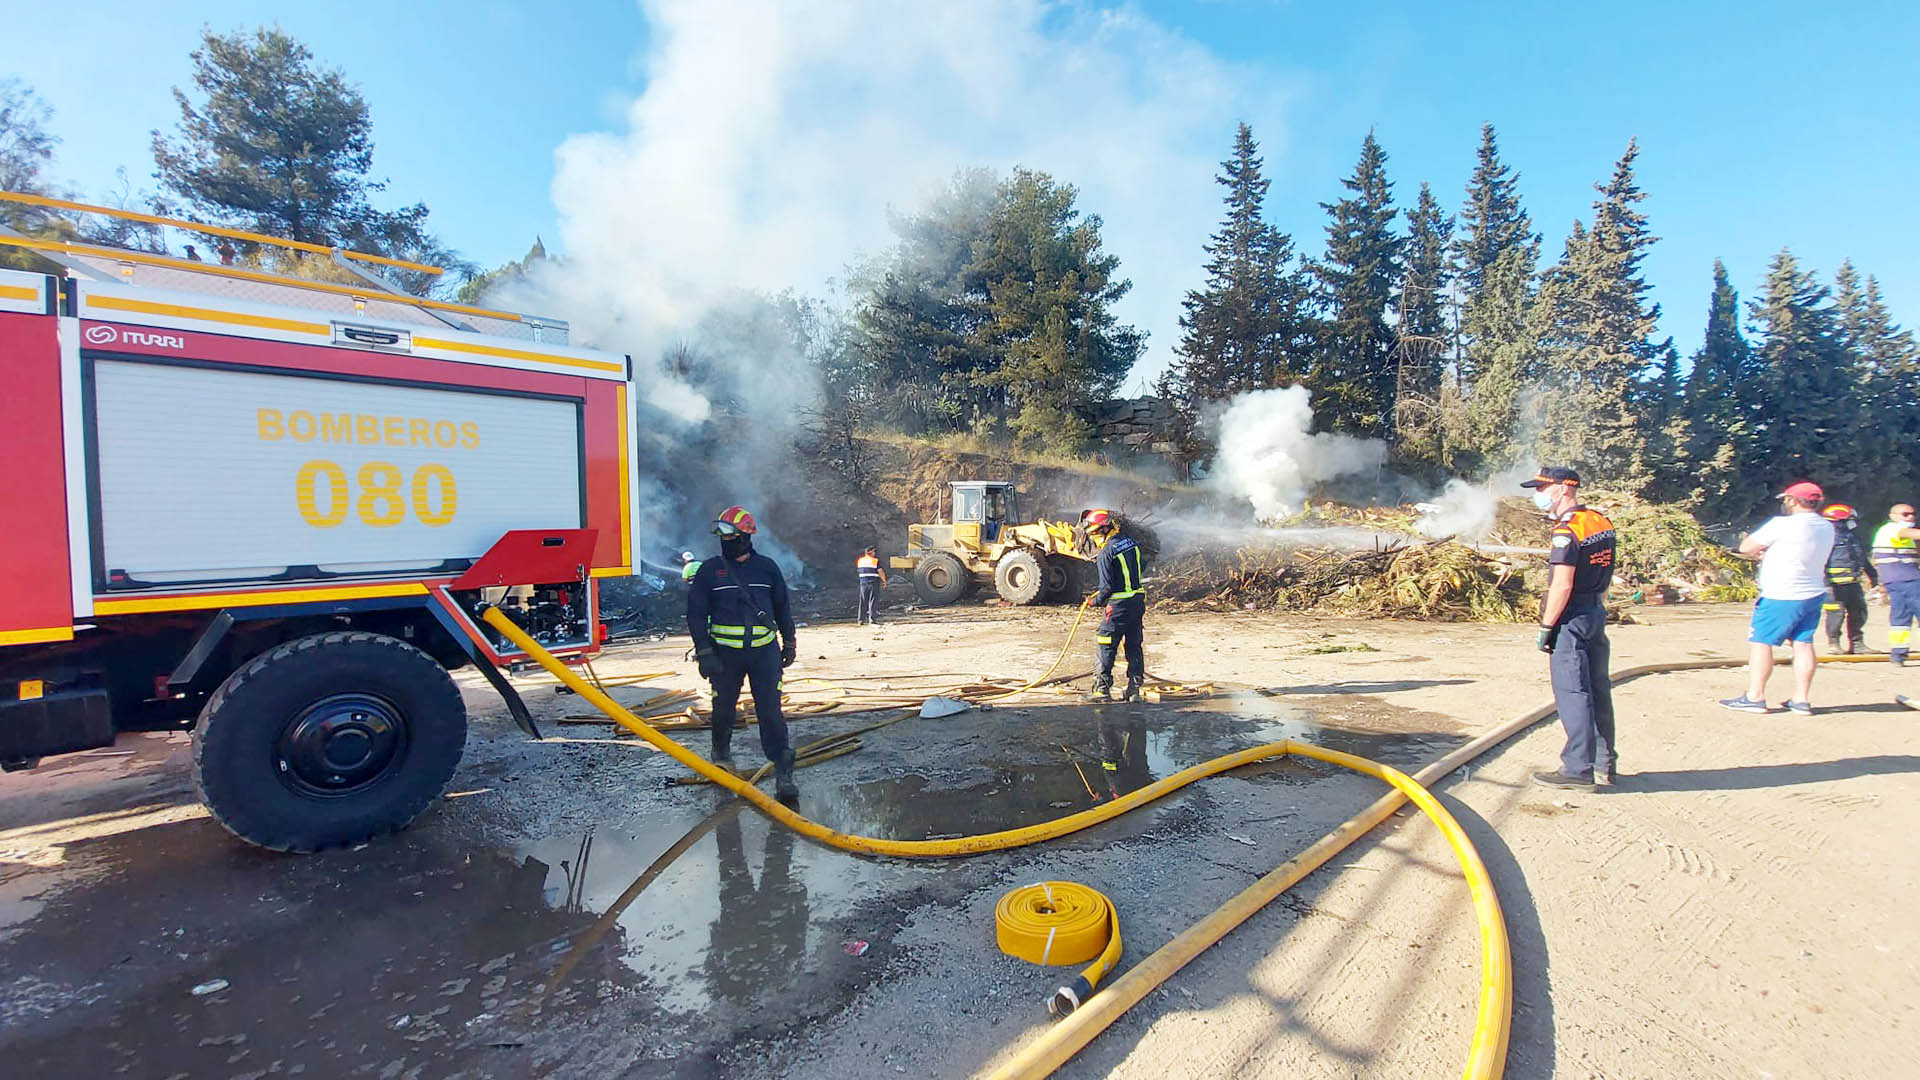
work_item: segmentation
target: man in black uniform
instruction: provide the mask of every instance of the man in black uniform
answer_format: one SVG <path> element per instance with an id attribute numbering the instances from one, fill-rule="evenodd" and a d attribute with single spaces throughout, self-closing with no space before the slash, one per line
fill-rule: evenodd
<path id="1" fill-rule="evenodd" d="M 1537 647 L 1550 655 L 1550 676 L 1557 709 L 1567 737 L 1559 770 L 1533 773 L 1534 782 L 1548 787 L 1587 790 L 1611 784 L 1617 759 L 1604 600 L 1612 579 L 1615 557 L 1615 529 L 1606 517 L 1577 503 L 1578 473 L 1565 467 L 1543 467 L 1535 478 L 1521 485 L 1534 490 L 1534 505 L 1551 515 L 1549 586 L 1543 601 Z"/>
<path id="2" fill-rule="evenodd" d="M 1878 574 L 1871 559 L 1867 555 L 1857 534 L 1858 515 L 1851 506 L 1834 502 L 1820 512 L 1835 525 L 1835 542 L 1826 564 L 1828 598 L 1825 604 L 1825 628 L 1832 653 L 1865 653 L 1864 627 L 1868 617 L 1865 589 L 1861 583 L 1863 575 L 1875 588 L 1879 583 Z M 1847 645 L 1842 649 L 1841 632 L 1846 629 Z"/>
<path id="3" fill-rule="evenodd" d="M 796 658 L 795 626 L 790 611 L 788 590 L 778 566 L 770 559 L 754 552 L 751 539 L 757 528 L 753 516 L 735 505 L 720 513 L 713 530 L 721 542 L 721 556 L 704 561 L 689 584 L 686 617 L 701 675 L 712 684 L 712 762 L 732 772 L 730 744 L 742 681 L 751 685 L 763 750 L 775 767 L 777 796 L 789 802 L 799 796 L 794 777 L 794 757 L 781 707 L 781 671 Z"/>
<path id="4" fill-rule="evenodd" d="M 1091 602 L 1102 609 L 1104 617 L 1097 634 L 1098 669 L 1093 682 L 1091 697 L 1097 701 L 1111 701 L 1112 673 L 1118 649 L 1124 647 L 1128 668 L 1128 677 L 1122 701 L 1138 698 L 1145 673 L 1143 647 L 1144 588 L 1142 582 L 1141 550 L 1130 537 L 1119 535 L 1113 515 L 1107 510 L 1092 510 L 1085 515 L 1084 524 L 1089 536 L 1101 547 L 1096 561 L 1100 588 Z"/>

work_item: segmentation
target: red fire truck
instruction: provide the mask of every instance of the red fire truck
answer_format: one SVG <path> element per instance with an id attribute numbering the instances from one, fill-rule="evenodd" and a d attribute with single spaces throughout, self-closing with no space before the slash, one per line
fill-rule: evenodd
<path id="1" fill-rule="evenodd" d="M 527 734 L 538 735 L 525 706 L 499 670 L 519 657 L 475 616 L 485 603 L 499 604 L 550 649 L 577 658 L 599 647 L 597 581 L 632 567 L 630 363 L 626 357 L 569 346 L 564 323 L 409 297 L 380 275 L 433 268 L 179 222 L 165 224 L 219 235 L 221 264 L 7 233 L 0 243 L 39 251 L 61 273 L 0 272 L 0 507 L 0 765 L 28 769 L 43 757 L 110 745 L 118 732 L 192 730 L 195 785 L 212 815 L 237 836 L 270 849 L 309 852 L 405 827 L 443 791 L 463 752 L 467 714 L 449 670 L 471 665 L 493 685 Z M 313 280 L 228 264 L 233 243 L 250 252 L 275 244 L 329 257 L 335 280 Z"/>

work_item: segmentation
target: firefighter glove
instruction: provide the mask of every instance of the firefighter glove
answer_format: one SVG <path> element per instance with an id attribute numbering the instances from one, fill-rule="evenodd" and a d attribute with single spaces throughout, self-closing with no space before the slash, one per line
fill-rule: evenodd
<path id="1" fill-rule="evenodd" d="M 696 659 L 699 675 L 704 679 L 711 680 L 717 678 L 723 674 L 723 666 L 716 652 L 711 648 L 696 650 Z"/>
<path id="2" fill-rule="evenodd" d="M 1541 627 L 1538 634 L 1536 645 L 1539 651 L 1546 653 L 1553 653 L 1560 631 L 1560 627 Z"/>
<path id="3" fill-rule="evenodd" d="M 782 641 L 781 656 L 781 664 L 783 668 L 790 666 L 795 662 L 797 655 L 797 643 L 795 639 L 790 637 Z"/>

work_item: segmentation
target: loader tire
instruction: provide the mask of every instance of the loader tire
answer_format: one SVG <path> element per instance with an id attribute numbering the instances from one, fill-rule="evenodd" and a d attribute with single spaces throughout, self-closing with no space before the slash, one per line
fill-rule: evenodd
<path id="1" fill-rule="evenodd" d="M 1005 603 L 1016 605 L 1029 605 L 1037 602 L 1043 595 L 1046 575 L 1040 559 L 1026 549 L 1014 549 L 1003 555 L 996 566 L 994 577 L 996 592 Z"/>
<path id="2" fill-rule="evenodd" d="M 965 595 L 971 583 L 971 575 L 957 558 L 946 552 L 936 552 L 923 557 L 915 568 L 914 585 L 920 600 L 929 606 L 941 606 L 955 602 Z"/>
<path id="3" fill-rule="evenodd" d="M 1045 581 L 1043 592 L 1044 598 L 1049 601 L 1078 601 L 1084 592 L 1084 579 L 1083 570 L 1087 565 L 1083 560 L 1064 555 L 1055 555 L 1047 558 L 1044 565 Z"/>
<path id="4" fill-rule="evenodd" d="M 355 843 L 406 827 L 443 791 L 463 753 L 467 715 L 460 694 L 444 668 L 420 649 L 392 637 L 361 631 L 338 631 L 308 636 L 276 646 L 240 667 L 215 691 L 200 714 L 193 736 L 194 786 L 214 818 L 241 839 L 271 850 L 306 853 Z"/>

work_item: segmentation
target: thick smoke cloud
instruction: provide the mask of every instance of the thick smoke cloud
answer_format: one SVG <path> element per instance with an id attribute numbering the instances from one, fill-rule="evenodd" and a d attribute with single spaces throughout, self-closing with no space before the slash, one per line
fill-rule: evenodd
<path id="1" fill-rule="evenodd" d="M 818 295 L 858 257 L 889 245 L 888 212 L 912 210 L 964 166 L 1032 166 L 1081 187 L 1083 209 L 1104 215 L 1107 242 L 1136 286 L 1118 313 L 1150 332 L 1156 369 L 1177 337 L 1178 303 L 1218 208 L 1213 174 L 1238 117 L 1276 112 L 1271 77 L 1259 81 L 1137 12 L 1014 0 L 932 5 L 863 0 L 816 5 L 767 0 L 644 0 L 649 32 L 643 63 L 646 88 L 626 109 L 626 130 L 578 135 L 558 147 L 553 187 L 568 266 L 565 287 L 554 294 L 586 340 L 654 356 L 740 293 Z M 688 421 L 703 419 L 698 403 L 668 382 L 654 392 L 655 403 Z M 1271 147 L 1280 132 L 1262 127 Z"/>
<path id="2" fill-rule="evenodd" d="M 1309 391 L 1300 385 L 1247 392 L 1234 397 L 1219 419 L 1218 451 L 1212 475 L 1214 484 L 1226 492 L 1249 501 L 1257 519 L 1264 521 L 1283 517 L 1299 509 L 1315 484 L 1380 468 L 1385 463 L 1387 447 L 1383 442 L 1337 434 L 1312 432 L 1313 416 Z"/>

